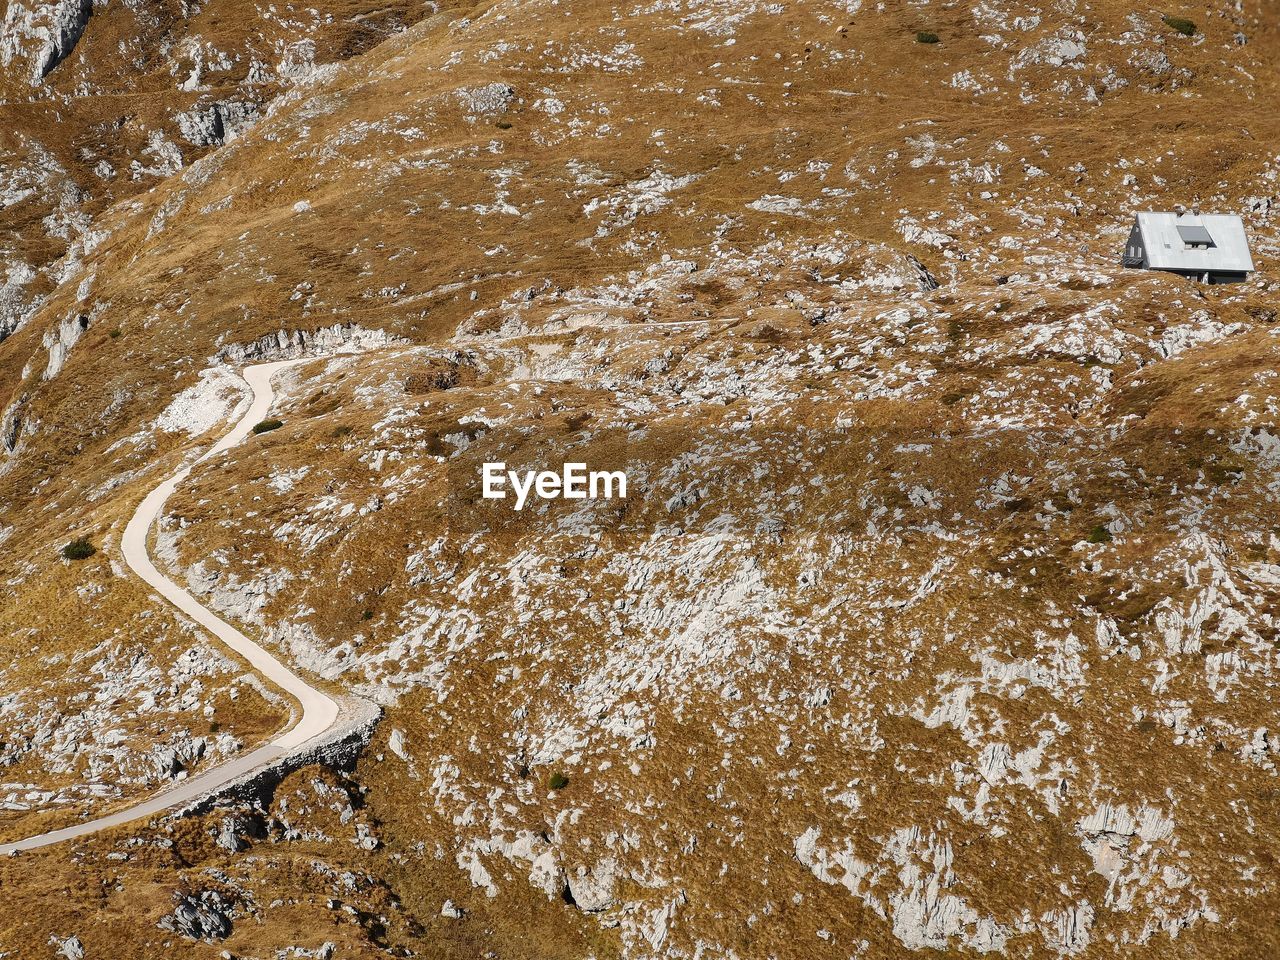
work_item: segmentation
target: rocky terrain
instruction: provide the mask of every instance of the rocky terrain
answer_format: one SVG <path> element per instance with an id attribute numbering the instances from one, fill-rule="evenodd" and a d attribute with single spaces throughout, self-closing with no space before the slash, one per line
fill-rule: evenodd
<path id="1" fill-rule="evenodd" d="M 279 427 L 200 467 L 169 503 L 153 547 L 174 578 L 327 690 L 380 704 L 383 721 L 352 767 L 305 766 L 262 795 L 0 861 L 0 955 L 19 957 L 889 958 L 923 956 L 1260 958 L 1280 951 L 1280 719 L 1276 713 L 1280 529 L 1277 22 L 1259 0 L 1171 10 L 1093 3 L 664 0 L 648 4 L 513 0 L 480 6 L 8 3 L 0 21 L 0 527 L 0 840 L 13 839 L 117 809 L 264 740 L 289 721 L 281 696 L 151 594 L 119 562 L 119 535 L 142 495 L 225 432 L 248 398 L 235 370 L 246 361 L 313 356 L 277 381 Z M 1134 210 L 1189 204 L 1243 215 L 1259 270 L 1246 284 L 1213 288 L 1117 265 Z M 576 460 L 629 474 L 626 500 L 540 503 L 523 511 L 479 497 L 482 463 L 534 469 Z M 69 561 L 59 551 L 80 536 L 98 552 Z"/>

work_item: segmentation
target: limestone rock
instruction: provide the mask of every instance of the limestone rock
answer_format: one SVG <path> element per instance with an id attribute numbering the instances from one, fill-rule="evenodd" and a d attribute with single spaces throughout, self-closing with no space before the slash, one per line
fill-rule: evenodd
<path id="1" fill-rule="evenodd" d="M 534 859 L 530 868 L 530 882 L 536 887 L 544 891 L 549 897 L 558 898 L 563 897 L 568 880 L 565 871 L 558 861 L 553 851 L 547 850 Z"/>
<path id="2" fill-rule="evenodd" d="M 57 0 L 47 3 L 33 2 L 13 3 L 9 5 L 0 28 L 0 66 L 8 67 L 16 61 L 25 63 L 26 80 L 35 86 L 71 52 L 83 33 L 92 12 L 92 0 Z"/>
<path id="3" fill-rule="evenodd" d="M 232 931 L 233 904 L 218 891 L 206 890 L 198 893 L 175 893 L 175 904 L 173 912 L 159 920 L 159 928 L 173 931 L 191 939 L 211 942 L 228 938 Z"/>
<path id="4" fill-rule="evenodd" d="M 573 902 L 584 912 L 598 912 L 606 910 L 614 904 L 617 867 L 616 860 L 610 856 L 599 861 L 589 868 L 581 866 L 568 875 L 567 883 Z"/>

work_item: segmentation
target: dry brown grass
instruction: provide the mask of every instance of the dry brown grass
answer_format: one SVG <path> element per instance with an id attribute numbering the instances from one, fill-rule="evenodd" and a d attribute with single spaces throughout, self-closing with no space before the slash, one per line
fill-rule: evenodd
<path id="1" fill-rule="evenodd" d="M 1044 624 L 1081 605 L 1121 622 L 1149 660 L 1161 654 L 1152 609 L 1185 588 L 1168 570 L 1132 584 L 1176 537 L 1186 490 L 1208 477 L 1209 519 L 1242 557 L 1274 523 L 1262 472 L 1230 458 L 1235 403 L 1277 360 L 1259 294 L 1206 292 L 1194 301 L 1249 331 L 1171 362 L 1135 351 L 1106 368 L 1113 383 L 1098 406 L 1079 407 L 1099 358 L 1067 347 L 1022 349 L 1031 335 L 1106 298 L 1128 298 L 1114 328 L 1145 341 L 1194 299 L 1186 283 L 1113 271 L 1110 230 L 1127 216 L 1130 192 L 1114 165 L 1178 148 L 1163 195 L 1249 195 L 1277 132 L 1272 68 L 1247 90 L 1222 58 L 1223 31 L 1165 52 L 1196 78 L 1188 99 L 1121 65 L 1128 86 L 1095 105 L 1051 93 L 1062 74 L 1042 64 L 1022 74 L 1040 99 L 1026 104 L 1013 89 L 977 99 L 948 85 L 953 74 L 993 57 L 965 8 L 930 18 L 944 44 L 916 45 L 917 13 L 896 7 L 837 28 L 795 3 L 743 27 L 733 48 L 673 39 L 664 15 L 639 16 L 627 29 L 646 61 L 642 76 L 585 67 L 548 74 L 543 60 L 612 35 L 609 7 L 531 8 L 460 31 L 438 18 L 378 47 L 223 151 L 209 180 L 175 178 L 101 215 L 111 234 L 89 260 L 98 281 L 83 307 L 72 282 L 0 350 L 0 406 L 25 395 L 29 432 L 0 482 L 11 538 L 4 543 L 6 685 L 30 691 L 48 678 L 43 645 L 74 658 L 122 630 L 151 652 L 175 654 L 172 622 L 131 578 L 112 575 L 113 542 L 137 499 L 191 448 L 177 437 L 114 446 L 157 414 L 225 344 L 347 321 L 481 354 L 486 368 L 397 348 L 327 377 L 315 363 L 282 402 L 284 425 L 193 476 L 168 509 L 186 523 L 179 568 L 221 551 L 234 574 L 292 571 L 295 585 L 265 608 L 268 623 L 302 620 L 331 647 L 362 635 L 363 654 L 392 645 L 400 613 L 422 601 L 457 608 L 456 583 L 472 571 L 495 578 L 469 609 L 483 625 L 476 643 L 445 653 L 447 699 L 413 689 L 388 712 L 423 766 L 452 755 L 471 800 L 520 787 L 518 755 L 538 724 L 553 726 L 609 651 L 595 611 L 626 591 L 607 559 L 642 549 L 655 528 L 693 540 L 725 512 L 751 531 L 765 501 L 788 508 L 773 541 L 745 534 L 766 584 L 786 592 L 786 625 L 804 624 L 804 643 L 754 623 L 726 625 L 745 652 L 721 676 L 661 681 L 646 702 L 654 746 L 594 741 L 563 791 L 518 806 L 511 827 L 547 831 L 564 811 L 583 810 L 562 843 L 567 857 L 589 862 L 611 830 L 644 828 L 642 855 L 663 862 L 665 888 L 686 891 L 685 929 L 745 956 L 806 955 L 821 927 L 886 958 L 899 949 L 890 927 L 841 887 L 819 884 L 793 857 L 795 836 L 812 822 L 869 854 L 895 828 L 944 824 L 969 903 L 1009 918 L 1038 890 L 1042 911 L 1106 895 L 1071 825 L 1093 811 L 1092 782 L 1120 803 L 1179 796 L 1178 838 L 1229 925 L 1201 923 L 1152 949 L 1231 956 L 1275 938 L 1262 919 L 1277 895 L 1233 888 L 1224 848 L 1274 867 L 1271 838 L 1245 833 L 1230 804 L 1245 804 L 1256 823 L 1274 819 L 1275 791 L 1230 753 L 1176 749 L 1168 726 L 1142 727 L 1131 707 L 1151 705 L 1147 677 L 1128 658 L 1104 656 L 1078 622 L 1090 684 L 1082 696 L 974 694 L 973 713 L 1018 751 L 1055 715 L 1070 728 L 1053 756 L 1080 764 L 1058 817 L 1016 787 L 997 802 L 1010 830 L 1002 838 L 954 814 L 954 765 L 972 769 L 974 749 L 952 726 L 928 728 L 910 713 L 934 705 L 944 677 L 973 675 L 979 653 L 1042 661 Z M 79 932 L 93 956 L 210 955 L 155 928 L 178 887 L 227 870 L 261 905 L 224 946 L 236 953 L 329 938 L 354 957 L 402 945 L 447 956 L 607 957 L 620 951 L 617 934 L 531 888 L 515 868 L 492 856 L 502 897 L 490 902 L 457 867 L 458 813 L 389 761 L 384 728 L 356 772 L 386 847 L 368 855 L 343 842 L 270 840 L 235 858 L 210 842 L 217 816 L 108 836 L 0 865 L 0 884 L 23 893 L 0 910 L 0 946 L 46 945 L 49 932 Z M 518 516 L 477 501 L 474 477 L 485 459 L 665 465 L 704 446 L 727 451 L 697 475 L 711 496 L 668 511 L 663 490 L 599 509 L 592 542 L 557 537 L 566 509 Z M 875 243 L 905 248 L 896 220 L 965 208 L 978 226 L 956 229 L 968 261 L 912 247 L 949 286 L 924 298 L 842 290 L 804 265 L 807 251 L 843 233 L 860 260 Z M 360 462 L 391 406 L 411 407 L 420 475 L 398 500 L 344 522 L 319 552 L 272 536 L 331 489 L 359 505 L 383 496 L 382 479 Z M 127 115 L 115 152 L 183 103 L 160 74 L 66 109 L 64 157 L 95 128 Z M 620 326 L 565 331 L 568 292 L 623 282 L 667 253 L 695 261 L 696 271 L 664 291 L 598 309 Z M 701 177 L 663 208 L 603 236 L 585 207 L 658 170 Z M 790 355 L 795 399 L 770 412 L 731 392 L 677 404 L 723 368 L 743 376 Z M 947 158 L 1001 159 L 1014 183 L 993 200 L 930 162 L 913 167 L 910 139 L 927 133 Z M 994 287 L 992 278 L 1027 268 L 994 240 L 1006 234 L 1102 277 Z M 538 344 L 581 359 L 591 374 L 513 394 L 514 351 Z M 926 481 L 959 539 L 937 592 L 906 602 L 940 552 L 910 481 Z M 1213 705 L 1189 668 L 1167 694 L 1243 728 L 1272 711 L 1262 689 Z M 105 306 L 55 381 L 42 383 L 44 333 L 70 311 Z M 560 617 L 505 633 L 520 600 L 502 565 L 537 545 L 541 579 L 527 589 Z M 464 119 L 455 89 L 501 80 L 518 91 L 506 128 Z M 612 131 L 575 139 L 532 105 L 546 86 L 575 114 L 608 103 Z M 1105 571 L 1083 571 L 1077 548 L 1110 503 L 1142 525 L 1099 547 Z M 259 701 L 218 696 L 217 722 L 251 742 L 279 722 Z M 377 28 L 340 5 L 319 56 L 364 50 Z M 443 534 L 455 582 L 410 584 L 406 559 Z M 239 48 L 261 35 L 234 7 L 206 6 L 199 25 Z M 367 873 L 357 918 L 331 910 L 325 868 Z M 903 396 L 854 400 L 908 360 L 932 378 Z M 114 6 L 83 47 L 91 69 L 132 28 Z M 859 355 L 886 309 L 915 301 L 927 314 Z M 1090 13 L 1091 45 L 1125 30 L 1130 7 L 1106 3 Z M 61 567 L 53 549 L 75 531 L 106 547 L 84 565 Z M 811 594 L 792 591 L 817 549 L 838 538 L 858 545 L 828 559 Z M 729 768 L 720 734 L 737 703 L 776 705 L 778 713 L 743 717 Z M 778 179 L 813 160 L 829 162 L 847 196 L 832 202 L 816 178 Z M 797 217 L 746 206 L 765 194 L 786 194 L 817 211 Z M 868 722 L 887 750 L 840 740 L 844 713 Z M 833 786 L 858 780 L 863 809 L 844 815 L 828 801 Z M 1246 54 L 1274 68 L 1276 36 L 1261 23 Z M 795 700 L 823 683 L 834 689 L 830 711 L 798 712 Z M 1024 227 L 1014 196 L 1054 219 L 1058 236 Z M 998 509 L 977 505 L 1004 474 L 1025 478 Z M 131 832 L 174 842 L 107 861 Z M 519 217 L 477 213 L 502 180 Z M 726 253 L 755 254 L 775 241 L 779 263 L 722 265 Z M 312 467 L 286 495 L 269 492 L 273 470 Z M 5 105 L 29 129 L 49 122 L 48 106 Z M 18 234 L 35 237 L 41 210 L 7 212 Z M 478 58 L 500 41 L 531 53 L 498 64 Z M 782 723 L 806 759 L 773 759 Z M 972 429 L 999 411 L 1037 429 Z M 888 510 L 871 538 L 858 496 Z M 1101 917 L 1096 938 L 1125 933 L 1124 917 Z M 438 916 L 445 897 L 470 911 L 458 924 Z M 832 368 L 804 358 L 845 349 L 849 362 Z M 4 776 L 41 781 L 37 756 Z M 147 237 L 157 210 L 178 203 L 164 230 Z M 623 413 L 620 399 L 652 402 L 658 413 Z M 1061 208 L 1066 191 L 1085 198 L 1078 217 Z M 768 923 L 744 924 L 767 901 L 776 909 Z M 359 670 L 326 683 L 337 692 L 361 680 Z M 30 830 L 34 816 L 4 824 L 5 836 Z M 512 423 L 479 424 L 506 403 Z M 473 446 L 443 464 L 457 434 Z M 508 666 L 524 670 L 525 683 L 499 682 Z M 138 723 L 129 736 L 146 742 L 160 731 Z M 1023 158 L 1046 173 L 1022 181 Z"/>

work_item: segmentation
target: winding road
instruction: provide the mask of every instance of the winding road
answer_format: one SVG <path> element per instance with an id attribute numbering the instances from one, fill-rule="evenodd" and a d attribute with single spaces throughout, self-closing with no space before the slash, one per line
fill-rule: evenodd
<path id="1" fill-rule="evenodd" d="M 250 407 L 234 428 L 204 455 L 160 484 L 145 497 L 125 528 L 120 547 L 127 565 L 154 590 L 245 660 L 268 681 L 288 694 L 300 706 L 301 714 L 286 731 L 248 753 L 206 771 L 116 813 L 0 846 L 0 855 L 39 848 L 111 828 L 178 807 L 186 806 L 323 737 L 343 722 L 342 709 L 334 699 L 311 686 L 268 651 L 207 609 L 194 597 L 156 569 L 147 551 L 148 532 L 170 496 L 189 475 L 194 467 L 234 447 L 249 436 L 254 425 L 264 419 L 274 399 L 270 378 L 278 371 L 316 358 L 307 358 L 247 366 L 242 372 L 254 395 Z"/>

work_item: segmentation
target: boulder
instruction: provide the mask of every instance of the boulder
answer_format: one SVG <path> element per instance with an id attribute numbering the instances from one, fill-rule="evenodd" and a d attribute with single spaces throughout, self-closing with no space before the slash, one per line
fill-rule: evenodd
<path id="1" fill-rule="evenodd" d="M 615 858 L 609 857 L 600 861 L 590 868 L 581 866 L 567 876 L 567 884 L 573 903 L 585 912 L 599 912 L 607 909 L 614 904 L 617 864 Z"/>
<path id="2" fill-rule="evenodd" d="M 530 882 L 536 887 L 544 891 L 550 898 L 562 898 L 565 892 L 567 881 L 566 873 L 558 861 L 553 851 L 547 850 L 533 860 L 530 870 Z"/>
<path id="3" fill-rule="evenodd" d="M 160 920 L 158 926 L 162 929 L 173 931 L 193 940 L 211 942 L 227 938 L 232 932 L 232 914 L 234 907 L 230 900 L 217 891 L 207 890 L 197 893 L 174 892 L 175 906 L 173 912 Z"/>

